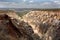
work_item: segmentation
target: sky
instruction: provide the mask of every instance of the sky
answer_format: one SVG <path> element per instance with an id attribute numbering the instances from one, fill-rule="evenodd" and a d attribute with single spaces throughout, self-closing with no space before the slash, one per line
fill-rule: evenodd
<path id="1" fill-rule="evenodd" d="M 0 8 L 60 8 L 60 0 L 0 0 Z"/>

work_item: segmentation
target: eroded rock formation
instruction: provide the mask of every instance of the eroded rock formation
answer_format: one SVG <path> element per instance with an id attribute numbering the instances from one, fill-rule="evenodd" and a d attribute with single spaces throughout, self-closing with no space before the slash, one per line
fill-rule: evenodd
<path id="1" fill-rule="evenodd" d="M 10 12 L 9 11 L 7 12 L 3 12 L 5 13 L 1 12 L 0 13 L 0 40 L 60 40 L 60 11 L 58 10 L 59 11 L 56 10 L 52 11 L 54 10 L 50 11 L 32 11 L 23 16 L 23 19 L 20 19 L 22 18 L 18 16 L 14 11 Z"/>
<path id="2" fill-rule="evenodd" d="M 58 28 L 60 28 L 60 11 L 59 10 L 53 10 L 51 11 L 51 10 L 47 11 L 44 10 L 44 11 L 30 11 L 30 12 L 23 16 L 23 20 L 28 23 L 28 24 L 31 25 L 32 28 L 32 27 L 35 34 L 36 34 L 41 37 L 40 37 L 42 40 L 53 40 L 54 39 L 55 40 L 55 38 L 56 38 L 56 40 L 59 40 L 58 38 L 60 38 L 60 36 L 56 38 L 56 35 L 60 32 L 56 32 L 58 30 Z M 59 35 L 60 35 L 60 34 Z"/>
<path id="3" fill-rule="evenodd" d="M 13 16 L 11 12 L 11 16 L 9 13 L 9 15 L 5 13 L 6 14 L 0 14 L 0 40 L 33 40 L 32 35 L 34 33 L 30 25 L 27 25 L 29 24 L 24 22 L 24 21 L 17 19 L 18 15 L 17 17 L 17 13 L 15 16 L 15 12 Z"/>

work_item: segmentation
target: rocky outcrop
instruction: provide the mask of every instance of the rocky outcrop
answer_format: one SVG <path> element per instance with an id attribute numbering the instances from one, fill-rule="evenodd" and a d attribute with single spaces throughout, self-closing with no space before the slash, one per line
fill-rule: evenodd
<path id="1" fill-rule="evenodd" d="M 29 24 L 24 22 L 24 21 L 17 19 L 17 17 L 16 17 L 15 18 L 11 16 L 17 16 L 18 15 L 14 15 L 10 16 L 6 14 L 0 14 L 0 40 L 33 40 L 32 35 L 34 33 L 30 25 Z M 12 13 L 11 12 L 11 14 L 12 14 Z"/>
<path id="2" fill-rule="evenodd" d="M 60 11 L 58 10 L 59 11 L 56 10 L 52 11 L 54 10 L 50 11 L 52 10 L 48 11 L 32 11 L 23 16 L 23 19 L 20 18 L 22 17 L 19 17 L 14 11 L 10 12 L 12 11 L 8 12 L 10 11 L 3 13 L 1 11 L 0 18 L 0 40 L 60 40 L 60 32 L 59 34 L 60 30 Z"/>
<path id="3" fill-rule="evenodd" d="M 59 28 L 60 30 L 60 11 L 58 10 L 54 10 L 50 11 L 52 10 L 47 11 L 43 10 L 45 11 L 31 11 L 25 15 L 23 17 L 24 22 L 27 22 L 30 26 L 31 24 L 31 26 L 33 29 L 34 33 L 38 35 L 38 37 L 39 35 L 41 39 L 44 40 L 54 40 L 52 39 L 56 40 L 54 39 L 59 40 L 58 38 L 60 37 L 60 36 L 57 38 L 56 39 L 57 34 L 60 35 L 60 34 L 58 34 L 60 32 L 56 32 Z"/>
<path id="4" fill-rule="evenodd" d="M 16 19 L 21 20 L 21 17 L 17 15 L 15 11 L 11 10 L 0 10 L 0 15 L 6 14 L 7 15 L 10 17 L 11 17 L 11 19 L 15 18 Z"/>

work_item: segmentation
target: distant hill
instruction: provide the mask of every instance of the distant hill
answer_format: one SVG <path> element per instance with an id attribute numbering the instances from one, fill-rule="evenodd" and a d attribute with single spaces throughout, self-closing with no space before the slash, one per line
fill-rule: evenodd
<path id="1" fill-rule="evenodd" d="M 60 8 L 48 8 L 50 9 L 44 8 L 46 9 L 40 8 L 0 8 L 0 10 L 12 10 L 19 11 L 30 10 L 60 10 Z"/>

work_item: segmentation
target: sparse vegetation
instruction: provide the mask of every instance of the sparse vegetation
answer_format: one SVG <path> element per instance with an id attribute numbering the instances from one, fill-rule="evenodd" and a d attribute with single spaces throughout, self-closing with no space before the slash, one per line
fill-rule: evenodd
<path id="1" fill-rule="evenodd" d="M 20 11 L 15 13 L 17 14 L 21 17 L 29 12 L 30 11 Z"/>

